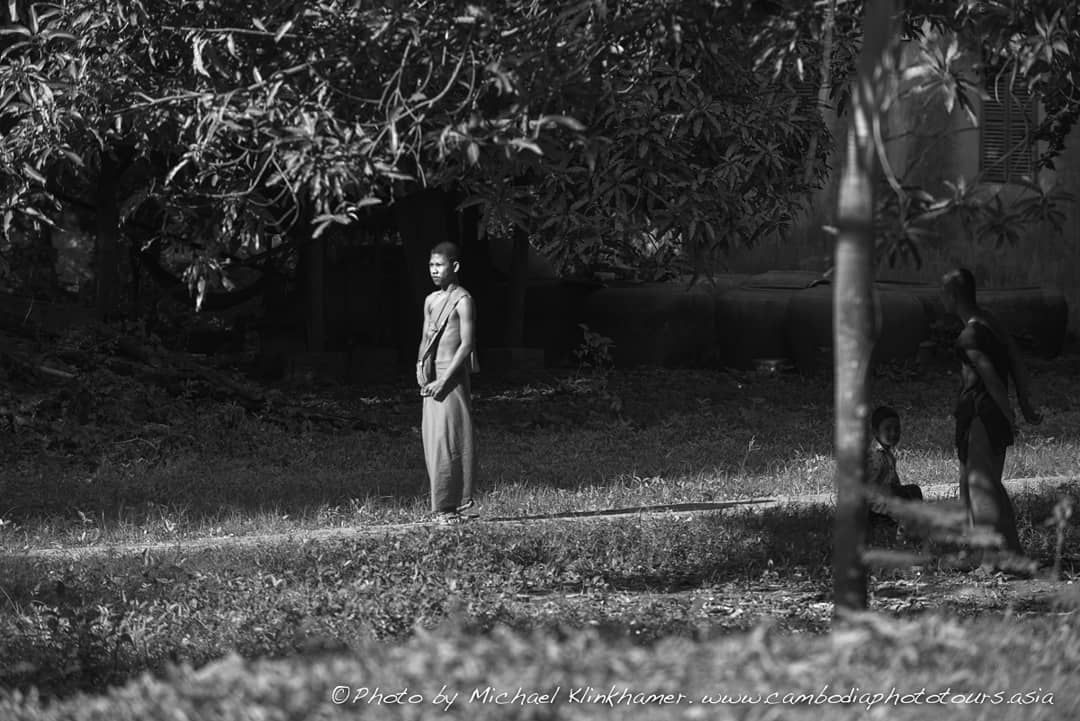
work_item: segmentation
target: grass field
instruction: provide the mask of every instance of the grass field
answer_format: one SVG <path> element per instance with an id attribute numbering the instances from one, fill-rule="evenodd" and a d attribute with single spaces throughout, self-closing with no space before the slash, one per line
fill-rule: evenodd
<path id="1" fill-rule="evenodd" d="M 323 431 L 281 426 L 246 416 L 237 406 L 211 406 L 177 423 L 164 414 L 111 433 L 108 427 L 80 440 L 75 452 L 65 449 L 28 454 L 0 469 L 0 518 L 7 520 L 0 541 L 8 547 L 250 533 L 416 519 L 426 511 L 427 484 L 419 447 L 417 398 L 407 384 L 364 391 L 336 388 L 306 394 L 320 409 L 362 420 L 366 430 Z M 833 487 L 831 392 L 829 379 L 690 371 L 660 372 L 639 371 L 614 374 L 606 380 L 554 375 L 516 381 L 477 381 L 477 404 L 484 512 L 491 516 L 823 492 Z M 905 423 L 901 465 L 905 479 L 922 484 L 954 482 L 951 405 L 956 379 L 944 372 L 875 378 L 874 399 L 898 407 Z M 1041 427 L 1022 426 L 1023 434 L 1009 456 L 1006 477 L 1061 475 L 1080 467 L 1080 391 L 1070 379 L 1077 363 L 1067 360 L 1034 368 L 1048 417 Z"/>
<path id="2" fill-rule="evenodd" d="M 988 695 L 986 702 L 948 701 L 949 718 L 1069 718 L 1079 699 L 1080 630 L 1077 620 L 1080 542 L 1068 528 L 1059 550 L 1058 527 L 1043 525 L 1063 492 L 1077 493 L 1076 485 L 1016 498 L 1023 542 L 1044 567 L 1060 556 L 1064 580 L 1010 581 L 999 575 L 959 571 L 943 561 L 872 572 L 871 615 L 833 628 L 830 567 L 831 513 L 821 506 L 748 513 L 623 518 L 597 523 L 476 524 L 305 542 L 304 529 L 383 525 L 423 516 L 427 494 L 416 429 L 419 404 L 410 389 L 303 390 L 323 412 L 362 420 L 363 430 L 284 427 L 212 404 L 183 422 L 151 416 L 120 428 L 101 427 L 67 451 L 21 455 L 0 470 L 0 590 L 0 718 L 167 718 L 180 707 L 192 718 L 335 718 L 358 709 L 326 702 L 334 685 L 418 688 L 424 704 L 362 706 L 370 718 L 819 718 L 822 704 L 769 705 L 752 694 L 857 687 L 869 691 L 949 687 Z M 477 382 L 484 516 L 505 516 L 822 492 L 832 488 L 832 393 L 828 379 L 696 371 L 630 371 L 603 378 L 551 375 Z M 900 470 L 906 480 L 927 484 L 954 481 L 950 405 L 956 377 L 896 367 L 873 379 L 874 397 L 897 407 L 906 425 Z M 1080 390 L 1077 358 L 1067 358 L 1031 368 L 1047 420 L 1026 428 L 1009 457 L 1006 477 L 1075 475 L 1080 457 Z M 621 710 L 567 700 L 566 688 L 612 686 L 683 693 L 699 702 L 671 707 L 631 703 Z M 428 702 L 443 684 L 468 692 L 488 685 L 536 690 L 563 685 L 561 702 L 511 705 L 461 699 L 447 711 Z M 26 555 L 25 548 L 177 540 L 175 548 L 136 555 L 101 553 L 81 561 Z M 181 541 L 211 536 L 277 533 L 296 533 L 293 541 L 187 551 Z M 925 708 L 911 702 L 886 709 L 890 718 L 925 718 Z M 867 703 L 832 704 L 829 717 L 861 718 Z M 205 673 L 167 670 L 174 664 L 200 666 L 237 653 Z M 703 704 L 720 687 L 752 696 Z M 44 708 L 39 698 L 68 700 Z"/>

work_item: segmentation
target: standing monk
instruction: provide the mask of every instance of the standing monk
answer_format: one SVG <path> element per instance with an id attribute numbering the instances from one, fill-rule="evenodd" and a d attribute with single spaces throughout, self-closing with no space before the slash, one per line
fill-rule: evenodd
<path id="1" fill-rule="evenodd" d="M 1007 550 L 1021 554 L 1014 510 L 1002 481 L 1006 448 L 1014 442 L 1015 415 L 1010 402 L 1008 383 L 1010 375 L 1014 380 L 1020 408 L 1026 420 L 1033 424 L 1041 423 L 1041 417 L 1032 404 L 1027 377 L 1011 338 L 997 320 L 976 304 L 975 278 L 968 269 L 956 269 L 943 276 L 943 302 L 947 311 L 956 315 L 965 324 L 954 345 L 961 362 L 961 388 L 955 409 L 957 454 L 960 462 L 960 496 L 972 525 L 996 531 L 1003 539 Z"/>
<path id="2" fill-rule="evenodd" d="M 473 497 L 477 466 L 471 404 L 470 371 L 475 334 L 475 306 L 471 295 L 460 286 L 458 280 L 460 250 L 452 243 L 441 243 L 431 250 L 428 270 L 437 289 L 425 298 L 423 325 L 417 363 L 417 379 L 423 399 L 422 424 L 423 447 L 430 484 L 432 510 L 440 522 L 453 523 L 462 520 L 461 513 L 474 505 Z"/>

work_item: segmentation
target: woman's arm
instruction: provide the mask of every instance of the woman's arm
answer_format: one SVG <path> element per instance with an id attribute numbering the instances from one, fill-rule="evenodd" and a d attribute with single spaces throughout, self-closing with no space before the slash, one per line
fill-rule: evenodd
<path id="1" fill-rule="evenodd" d="M 1015 425 L 1014 414 L 1004 380 L 1000 378 L 987 355 L 979 350 L 968 347 L 965 352 L 994 402 L 998 405 L 1011 425 Z"/>
<path id="2" fill-rule="evenodd" d="M 1010 369 L 1010 374 L 1015 382 L 1018 404 L 1026 420 L 1030 423 L 1037 424 L 1042 421 L 1042 416 L 1035 408 L 1031 401 L 1030 381 L 1018 351 L 1011 337 L 1006 336 Z"/>
<path id="3" fill-rule="evenodd" d="M 993 328 L 995 335 L 1005 343 L 1009 364 L 1009 375 L 1014 379 L 1018 404 L 1026 420 L 1033 424 L 1041 423 L 1042 417 L 1035 408 L 1031 401 L 1030 381 L 1014 340 L 1012 336 L 994 315 L 984 309 L 982 312 L 987 322 Z"/>

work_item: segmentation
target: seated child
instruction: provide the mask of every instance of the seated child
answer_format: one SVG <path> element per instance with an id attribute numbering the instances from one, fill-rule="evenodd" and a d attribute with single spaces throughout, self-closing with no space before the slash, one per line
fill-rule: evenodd
<path id="1" fill-rule="evenodd" d="M 867 480 L 872 516 L 890 516 L 888 509 L 888 499 L 923 500 L 923 493 L 917 484 L 902 484 L 897 473 L 894 449 L 899 442 L 901 429 L 899 415 L 892 407 L 880 406 L 873 411 L 871 418 L 871 429 L 873 436 L 868 455 Z"/>

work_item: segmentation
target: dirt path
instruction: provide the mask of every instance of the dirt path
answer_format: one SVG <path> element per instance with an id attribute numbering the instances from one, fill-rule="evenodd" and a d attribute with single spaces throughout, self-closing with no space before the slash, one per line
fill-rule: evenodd
<path id="1" fill-rule="evenodd" d="M 107 543 L 60 547 L 31 547 L 9 551 L 9 555 L 37 559 L 59 559 L 82 560 L 173 551 L 188 553 L 217 549 L 269 546 L 286 543 L 307 543 L 359 536 L 394 536 L 425 527 L 433 529 L 454 527 L 421 521 L 410 523 L 383 524 L 316 529 L 302 529 L 279 533 L 177 539 L 173 541 L 144 543 Z M 834 504 L 835 493 L 823 493 L 794 496 L 775 496 L 718 502 L 684 503 L 567 512 L 532 516 L 500 516 L 484 517 L 481 522 L 515 524 L 567 521 L 594 522 L 623 519 L 632 516 L 646 518 L 705 513 L 739 513 L 758 512 L 771 509 Z M 1078 476 L 1048 476 L 1005 480 L 1005 485 L 1011 494 L 1051 489 L 1067 483 L 1080 481 Z M 957 498 L 957 487 L 952 484 L 938 484 L 922 488 L 927 499 Z"/>

